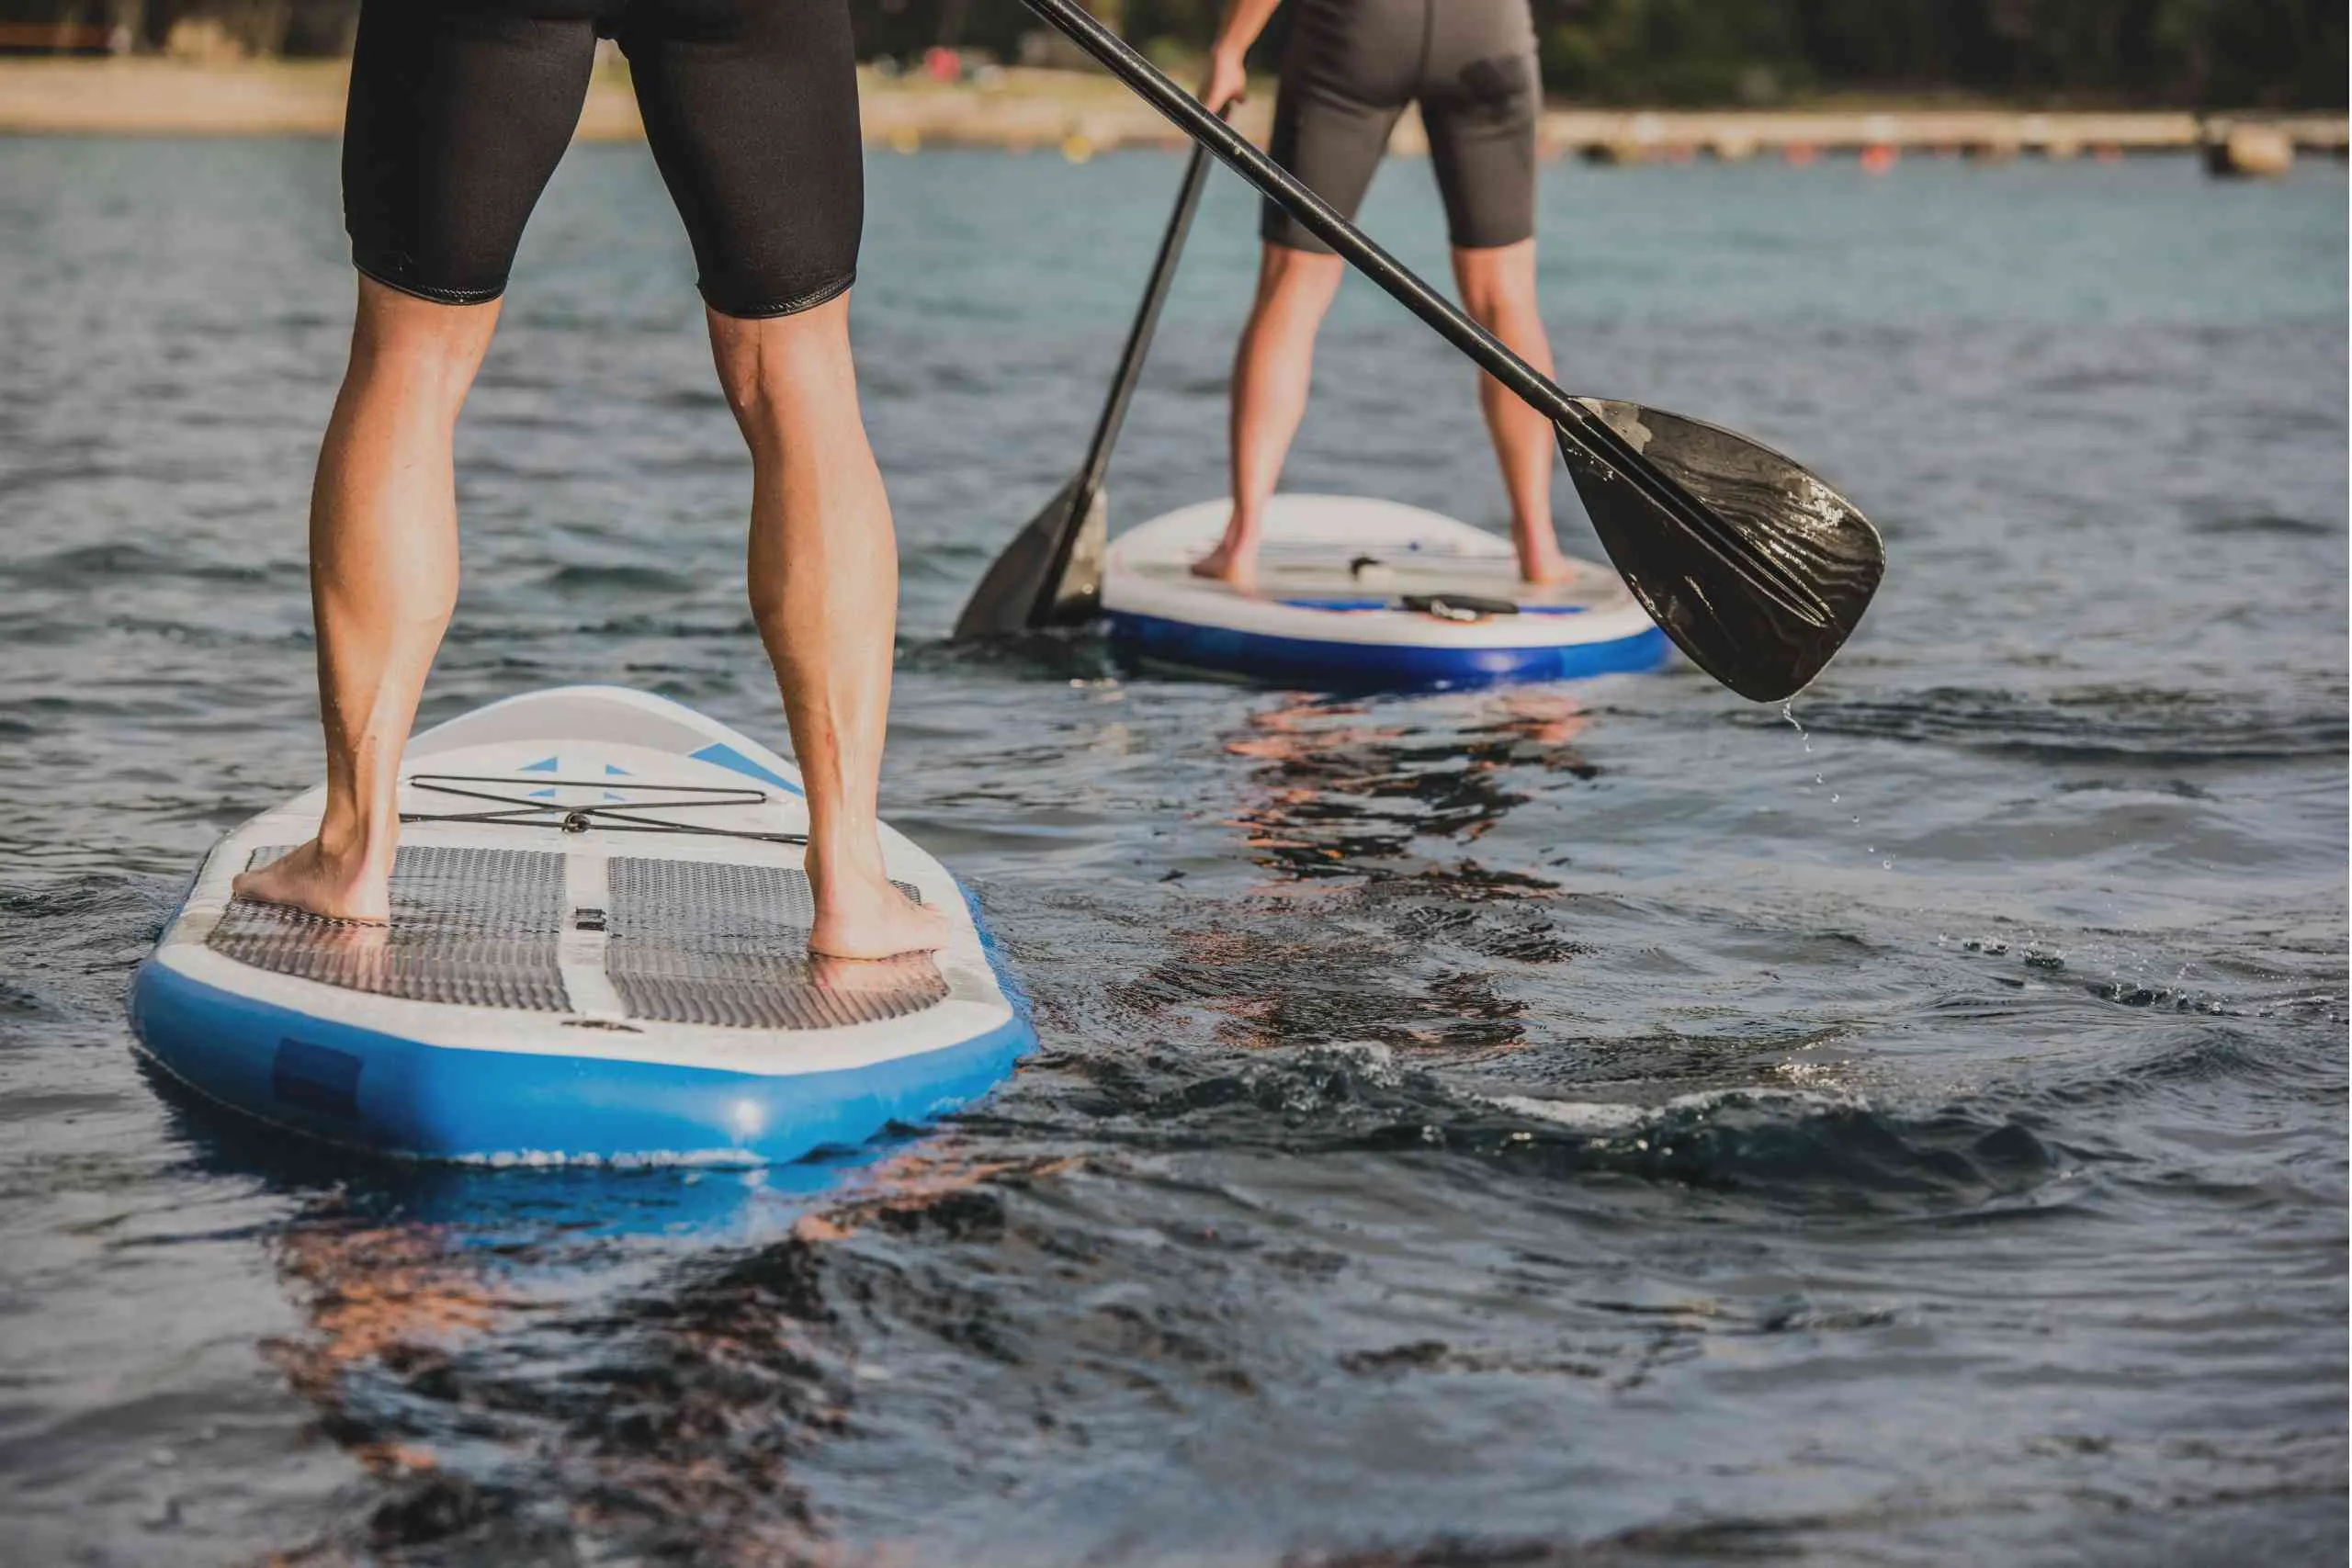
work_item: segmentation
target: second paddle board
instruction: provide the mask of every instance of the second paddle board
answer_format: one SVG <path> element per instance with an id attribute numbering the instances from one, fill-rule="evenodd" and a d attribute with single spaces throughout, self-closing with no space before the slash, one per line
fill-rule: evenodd
<path id="1" fill-rule="evenodd" d="M 1189 568 L 1218 542 L 1230 508 L 1224 500 L 1190 506 L 1145 523 L 1112 542 L 1104 560 L 1102 596 L 1107 634 L 1114 647 L 1147 662 L 1270 682 L 1334 689 L 1438 687 L 1559 679 L 1659 669 L 1671 659 L 1671 646 L 1611 569 L 1583 562 L 1568 584 L 1537 589 L 1521 582 L 1509 541 L 1437 513 L 1392 502 L 1349 496 L 1284 494 L 1268 507 L 1255 588 L 1248 592 L 1193 575 Z"/>

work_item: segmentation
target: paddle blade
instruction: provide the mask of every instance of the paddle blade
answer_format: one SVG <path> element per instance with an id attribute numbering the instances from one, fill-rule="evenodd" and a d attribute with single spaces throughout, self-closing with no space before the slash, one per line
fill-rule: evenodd
<path id="1" fill-rule="evenodd" d="M 1752 701 L 1780 701 L 1802 690 L 1831 659 L 1858 625 L 1884 572 L 1884 549 L 1878 532 L 1851 503 L 1793 461 L 1735 432 L 1630 402 L 1579 399 L 1580 402 L 1687 493 L 1705 515 L 1694 517 L 1621 474 L 1564 428 L 1559 438 L 1573 480 L 1610 558 L 1658 626 L 1707 673 Z"/>
<path id="2" fill-rule="evenodd" d="M 1102 562 L 1107 537 L 1105 491 L 1096 487 L 1081 513 L 1077 505 L 1082 479 L 1074 479 L 1020 533 L 991 565 L 959 615 L 953 633 L 958 638 L 1015 636 L 1045 626 L 1083 623 L 1099 611 Z"/>

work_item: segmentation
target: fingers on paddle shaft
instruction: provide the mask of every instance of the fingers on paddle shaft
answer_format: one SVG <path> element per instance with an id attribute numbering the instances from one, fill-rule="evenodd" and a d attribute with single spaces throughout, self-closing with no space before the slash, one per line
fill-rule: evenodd
<path id="1" fill-rule="evenodd" d="M 1582 404 L 1681 491 L 1697 510 L 1623 472 L 1563 426 L 1559 442 L 1572 478 L 1608 555 L 1657 625 L 1707 673 L 1751 701 L 1780 701 L 1802 690 L 1831 659 L 1855 628 L 1884 573 L 1884 547 L 1875 528 L 1851 503 L 1792 460 L 1729 430 L 1635 404 L 1587 399 Z"/>

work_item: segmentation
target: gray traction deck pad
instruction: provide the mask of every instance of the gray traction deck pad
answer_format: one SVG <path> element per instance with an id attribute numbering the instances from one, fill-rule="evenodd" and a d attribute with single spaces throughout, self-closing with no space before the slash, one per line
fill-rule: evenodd
<path id="1" fill-rule="evenodd" d="M 885 1021 L 914 1014 L 947 998 L 947 986 L 928 956 L 874 964 L 831 963 L 813 970 L 806 947 L 814 911 L 808 879 L 799 869 L 646 858 L 616 858 L 610 862 L 611 919 L 606 970 L 630 1017 L 664 1021 L 772 1029 L 817 1029 Z"/>
<path id="2" fill-rule="evenodd" d="M 554 1012 L 570 1010 L 559 964 L 559 946 L 566 915 L 563 857 L 555 852 L 404 846 L 398 852 L 390 884 L 392 919 L 390 931 L 332 922 L 268 906 L 232 901 L 208 938 L 208 945 L 232 958 L 270 972 L 401 999 Z M 280 846 L 255 851 L 247 868 L 269 863 L 288 852 Z"/>
<path id="3" fill-rule="evenodd" d="M 886 1021 L 918 1013 L 946 998 L 949 987 L 928 956 L 870 964 L 810 964 L 806 946 L 813 914 L 808 881 L 798 869 L 640 857 L 610 860 L 605 970 L 630 1019 L 772 1030 L 808 1030 Z M 207 940 L 211 948 L 254 967 L 367 993 L 413 1000 L 549 1012 L 571 1010 L 558 957 L 568 920 L 563 856 L 555 852 L 413 846 L 400 850 L 391 880 L 392 922 L 390 931 L 344 926 L 263 905 L 232 903 Z M 273 847 L 254 852 L 248 866 L 266 864 L 288 851 Z"/>

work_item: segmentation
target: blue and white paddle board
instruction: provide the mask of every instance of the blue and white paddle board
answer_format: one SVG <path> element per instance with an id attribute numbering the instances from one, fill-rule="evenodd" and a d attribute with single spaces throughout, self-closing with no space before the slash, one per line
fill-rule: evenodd
<path id="1" fill-rule="evenodd" d="M 1190 506 L 1145 523 L 1112 542 L 1104 557 L 1102 598 L 1107 635 L 1115 648 L 1146 662 L 1284 683 L 1343 689 L 1412 688 L 1561 679 L 1661 669 L 1671 658 L 1671 646 L 1611 568 L 1585 563 L 1566 585 L 1536 589 L 1520 581 L 1515 553 L 1508 540 L 1418 506 L 1359 497 L 1286 493 L 1272 499 L 1267 513 L 1254 592 L 1193 576 L 1189 567 L 1218 542 L 1230 508 L 1223 500 Z"/>
<path id="2" fill-rule="evenodd" d="M 740 733 L 671 701 L 622 688 L 572 687 L 515 696 L 415 736 L 401 761 L 402 829 L 390 928 L 353 927 L 231 898 L 232 877 L 310 839 L 324 806 L 322 786 L 252 818 L 213 849 L 133 986 L 132 1018 L 143 1049 L 164 1071 L 212 1100 L 267 1122 L 344 1145 L 401 1156 L 474 1162 L 774 1163 L 865 1141 L 892 1122 L 918 1122 L 965 1105 L 1003 1078 L 1035 1041 L 1025 1009 L 958 884 L 933 857 L 886 826 L 885 865 L 902 888 L 947 915 L 952 933 L 943 952 L 874 964 L 810 960 L 806 945 L 811 908 L 802 863 L 807 810 L 794 765 Z"/>

